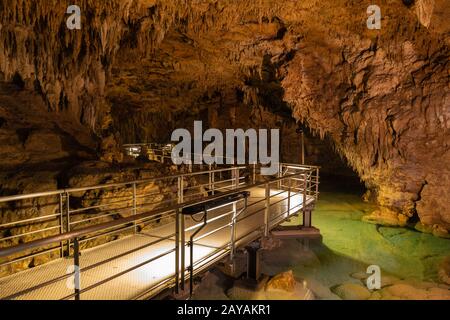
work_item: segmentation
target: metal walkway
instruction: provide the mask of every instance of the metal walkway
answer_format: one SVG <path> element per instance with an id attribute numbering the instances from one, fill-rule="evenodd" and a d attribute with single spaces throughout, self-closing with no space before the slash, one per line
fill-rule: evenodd
<path id="1" fill-rule="evenodd" d="M 281 164 L 278 176 L 268 181 L 258 182 L 256 168 L 239 167 L 211 170 L 164 178 L 177 182 L 176 196 L 166 201 L 165 207 L 147 211 L 143 209 L 147 204 L 138 201 L 146 189 L 139 187 L 156 181 L 140 181 L 123 184 L 122 188 L 132 189 L 131 199 L 123 200 L 131 209 L 131 215 L 104 223 L 92 223 L 92 217 L 84 215 L 77 220 L 76 213 L 82 209 L 86 212 L 96 209 L 95 216 L 108 216 L 112 209 L 105 204 L 99 214 L 99 204 L 70 210 L 70 194 L 108 188 L 112 185 L 60 191 L 60 212 L 55 212 L 60 232 L 56 235 L 0 249 L 1 265 L 13 265 L 53 250 L 60 253 L 62 257 L 50 262 L 0 278 L 0 299 L 136 299 L 149 298 L 167 288 L 182 286 L 190 278 L 190 272 L 196 274 L 208 269 L 212 265 L 228 256 L 232 259 L 236 249 L 269 233 L 272 229 L 290 217 L 302 211 L 306 215 L 306 223 L 310 223 L 310 212 L 318 197 L 318 168 L 303 166 Z M 205 211 L 190 216 L 182 214 L 183 209 L 205 203 L 212 203 L 229 195 L 235 195 L 245 191 L 250 193 L 248 198 L 237 198 L 229 202 L 208 208 L 206 223 L 203 219 Z M 191 196 L 186 202 L 188 187 L 182 185 L 184 180 L 194 176 L 208 187 L 208 196 L 200 199 Z M 89 241 L 111 235 L 111 229 L 113 234 L 122 234 L 120 239 L 89 248 Z M 157 226 L 143 228 L 147 222 L 156 220 L 165 221 Z M 76 220 L 87 224 L 78 229 L 74 228 Z M 24 200 L 20 198 L 5 198 L 3 202 Z M 193 251 L 193 267 L 191 270 L 190 253 L 191 247 Z M 114 207 L 116 211 L 118 199 L 114 199 Z M 48 250 L 50 243 L 56 245 Z M 70 213 L 66 218 L 62 212 Z M 64 248 L 69 248 L 70 256 Z"/>

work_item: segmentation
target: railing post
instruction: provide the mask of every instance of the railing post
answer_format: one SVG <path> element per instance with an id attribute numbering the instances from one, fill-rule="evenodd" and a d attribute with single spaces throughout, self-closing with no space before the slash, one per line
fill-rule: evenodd
<path id="1" fill-rule="evenodd" d="M 236 230 L 236 224 L 237 206 L 237 202 L 233 202 L 233 212 L 231 224 L 231 232 L 230 251 L 230 259 L 232 264 L 235 256 L 235 250 Z"/>
<path id="2" fill-rule="evenodd" d="M 212 181 L 212 166 L 210 163 L 208 166 L 208 187 L 210 191 L 213 191 Z M 214 194 L 213 192 L 211 193 Z"/>
<path id="3" fill-rule="evenodd" d="M 176 213 L 175 218 L 176 216 L 175 235 L 175 293 L 177 294 L 179 293 L 179 289 L 180 261 L 180 218 L 179 209 L 176 209 Z"/>
<path id="4" fill-rule="evenodd" d="M 66 192 L 66 232 L 70 232 L 71 228 L 70 227 L 70 196 L 68 192 Z M 67 241 L 67 256 L 70 256 L 70 249 L 71 243 L 70 239 L 68 240 Z"/>
<path id="5" fill-rule="evenodd" d="M 309 226 L 309 220 L 307 211 L 306 207 L 307 187 L 307 182 L 308 178 L 305 172 L 303 174 L 303 180 L 304 178 L 303 185 L 303 193 L 302 198 L 303 196 L 302 202 L 303 222 L 303 226 Z"/>
<path id="6" fill-rule="evenodd" d="M 134 217 L 137 213 L 137 206 L 136 189 L 136 182 L 134 182 L 133 185 L 133 215 Z M 137 223 L 135 219 L 134 221 L 134 229 L 135 235 L 137 232 Z"/>
<path id="7" fill-rule="evenodd" d="M 59 193 L 59 220 L 60 230 L 60 234 L 63 234 L 64 232 L 64 225 L 63 200 L 63 194 L 61 193 Z M 63 258 L 64 256 L 64 244 L 62 240 L 60 243 L 60 257 Z"/>
<path id="8" fill-rule="evenodd" d="M 233 169 L 233 174 L 234 172 L 233 176 L 234 180 L 233 178 L 233 186 L 236 188 L 240 187 L 239 186 L 240 181 L 239 172 L 239 167 L 238 169 L 237 167 Z"/>
<path id="9" fill-rule="evenodd" d="M 252 168 L 252 183 L 255 184 L 256 182 L 256 162 L 254 162 Z"/>
<path id="10" fill-rule="evenodd" d="M 304 178 L 303 185 L 303 197 L 302 201 L 303 203 L 303 207 L 304 209 L 306 205 L 307 189 L 307 182 L 308 178 L 305 172 L 303 174 L 303 180 Z"/>
<path id="11" fill-rule="evenodd" d="M 185 222 L 184 215 L 180 215 L 180 226 L 179 224 L 180 230 L 180 243 L 181 247 L 180 258 L 181 266 L 180 264 L 181 282 L 181 290 L 183 290 L 184 292 L 185 286 L 185 249 L 186 245 L 185 238 Z"/>
<path id="12" fill-rule="evenodd" d="M 278 168 L 278 178 L 281 178 L 283 176 L 282 169 L 282 165 L 283 164 L 279 163 Z M 278 189 L 281 189 L 281 185 L 282 185 L 281 179 L 279 179 L 277 185 L 278 185 Z"/>
<path id="13" fill-rule="evenodd" d="M 212 190 L 212 195 L 216 194 L 215 193 L 215 172 L 211 172 L 211 180 L 212 188 L 211 186 Z"/>
<path id="14" fill-rule="evenodd" d="M 80 300 L 80 290 L 81 286 L 80 277 L 80 271 L 79 250 L 79 242 L 78 238 L 75 238 L 74 241 L 74 280 L 75 296 L 75 300 Z"/>
<path id="15" fill-rule="evenodd" d="M 268 183 L 266 183 L 265 188 L 265 202 L 264 221 L 264 236 L 267 237 L 268 237 L 269 233 L 269 226 L 270 220 L 269 222 L 270 210 L 270 184 Z"/>
<path id="16" fill-rule="evenodd" d="M 178 202 L 179 204 L 183 202 L 184 200 L 184 193 L 183 191 L 184 187 L 183 182 L 183 178 L 184 177 L 180 176 L 176 179 L 178 179 L 178 192 L 177 196 L 178 198 Z"/>
<path id="17" fill-rule="evenodd" d="M 318 201 L 318 196 L 319 192 L 318 194 L 319 182 L 319 168 L 316 168 L 316 183 L 315 190 L 316 188 L 315 193 L 315 201 Z"/>
<path id="18" fill-rule="evenodd" d="M 181 250 L 179 259 L 180 263 L 180 269 L 179 271 L 181 275 L 181 280 L 180 278 L 181 286 L 181 290 L 184 290 L 185 286 L 184 284 L 185 282 L 185 244 L 186 246 L 185 239 L 185 220 L 184 215 L 182 215 L 178 213 L 177 220 L 178 220 L 178 224 L 180 247 Z M 178 202 L 179 204 L 183 203 L 184 199 L 183 198 L 183 188 L 184 190 L 183 181 L 183 177 L 179 175 L 178 180 Z"/>
<path id="19" fill-rule="evenodd" d="M 288 178 L 288 196 L 287 200 L 288 210 L 287 209 L 288 217 L 289 217 L 291 213 L 291 178 Z"/>

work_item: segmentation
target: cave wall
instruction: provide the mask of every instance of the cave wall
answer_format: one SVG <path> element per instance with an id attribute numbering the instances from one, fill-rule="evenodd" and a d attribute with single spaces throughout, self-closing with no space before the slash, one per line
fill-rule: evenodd
<path id="1" fill-rule="evenodd" d="M 102 138 L 102 151 L 113 153 L 117 140 L 153 138 L 164 128 L 164 119 L 169 119 L 174 126 L 213 107 L 216 96 L 228 98 L 236 90 L 242 93 L 242 101 L 223 103 L 227 108 L 252 106 L 278 114 L 287 107 L 295 119 L 305 124 L 321 137 L 328 137 L 373 193 L 381 207 L 367 221 L 382 221 L 395 225 L 403 225 L 415 215 L 435 233 L 444 234 L 450 229 L 450 218 L 446 193 L 450 185 L 448 141 L 449 133 L 449 9 L 446 0 L 416 1 L 415 5 L 408 7 L 399 0 L 379 0 L 383 18 L 381 30 L 368 30 L 366 26 L 368 1 L 346 0 L 327 1 L 265 0 L 252 2 L 224 0 L 144 0 L 78 1 L 83 13 L 82 30 L 70 31 L 65 27 L 65 4 L 55 0 L 4 0 L 0 7 L 0 70 L 6 81 L 19 77 L 27 87 L 41 93 L 49 111 L 70 114 Z"/>
<path id="2" fill-rule="evenodd" d="M 380 221 L 395 225 L 404 225 L 409 218 L 417 214 L 423 224 L 434 226 L 434 233 L 447 234 L 444 230 L 449 228 L 448 202 L 444 194 L 449 186 L 449 120 L 450 110 L 448 33 L 434 33 L 417 23 L 415 16 L 393 5 L 380 32 L 374 33 L 362 28 L 352 31 L 351 19 L 345 32 L 330 32 L 330 37 L 318 40 L 314 33 L 323 31 L 318 27 L 305 37 L 304 49 L 298 52 L 292 62 L 283 83 L 286 92 L 285 99 L 292 103 L 295 117 L 306 121 L 322 135 L 330 135 L 340 153 L 344 154 L 350 163 L 369 187 L 375 187 L 375 196 L 382 209 L 368 217 L 367 221 Z"/>

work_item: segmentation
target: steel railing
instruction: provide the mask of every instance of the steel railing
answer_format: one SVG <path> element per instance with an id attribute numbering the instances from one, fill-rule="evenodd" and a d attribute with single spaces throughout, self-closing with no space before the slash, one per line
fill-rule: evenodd
<path id="1" fill-rule="evenodd" d="M 12 217 L 11 221 L 0 224 L 0 248 L 26 241 L 31 238 L 38 238 L 72 231 L 99 222 L 136 214 L 160 206 L 183 202 L 185 198 L 190 199 L 198 197 L 203 197 L 205 192 L 209 194 L 233 188 L 244 183 L 244 177 L 240 175 L 246 167 L 240 166 L 189 173 L 120 183 L 113 183 L 87 187 L 74 188 L 30 194 L 9 196 L 0 198 L 1 217 Z M 45 248 L 14 259 L 10 261 L 0 261 L 0 268 L 14 263 L 57 251 L 59 257 L 70 255 L 71 245 L 70 241 L 62 242 L 57 246 Z M 132 225 L 124 225 L 92 236 L 83 240 L 83 242 L 91 242 L 101 237 L 110 236 L 127 230 L 136 232 L 157 219 L 153 218 L 137 222 Z M 17 220 L 17 216 L 25 215 L 30 209 L 33 216 Z M 159 220 L 170 216 L 158 217 Z M 174 186 L 173 190 L 165 190 Z M 44 213 L 52 209 L 50 214 Z M 236 181 L 234 174 L 238 177 Z"/>
<path id="2" fill-rule="evenodd" d="M 231 257 L 237 245 L 268 234 L 271 229 L 303 208 L 318 199 L 319 167 L 280 164 L 279 176 L 269 181 L 256 182 L 256 165 L 248 168 L 244 166 L 178 175 L 167 177 L 81 188 L 75 188 L 31 195 L 22 195 L 0 198 L 0 203 L 28 200 L 38 197 L 55 196 L 67 203 L 67 207 L 60 204 L 58 208 L 65 208 L 51 215 L 22 220 L 1 225 L 0 227 L 10 226 L 14 223 L 27 223 L 36 219 L 57 218 L 61 222 L 58 226 L 60 233 L 44 238 L 0 249 L 0 259 L 11 258 L 6 264 L 10 264 L 22 259 L 27 259 L 31 255 L 23 255 L 30 252 L 34 255 L 50 247 L 54 250 L 59 249 L 64 256 L 63 245 L 67 246 L 66 256 L 72 252 L 74 265 L 80 269 L 78 273 L 63 275 L 21 292 L 16 293 L 5 298 L 14 298 L 75 275 L 75 283 L 79 283 L 79 278 L 82 273 L 105 264 L 110 261 L 152 246 L 166 240 L 175 240 L 174 246 L 156 256 L 86 288 L 78 288 L 71 294 L 62 299 L 79 299 L 82 294 L 165 256 L 174 253 L 176 270 L 173 275 L 162 280 L 139 296 L 172 286 L 176 288 L 183 287 L 185 277 L 191 277 L 231 253 Z M 174 232 L 143 246 L 82 268 L 79 260 L 80 244 L 100 236 L 129 229 L 138 232 L 137 226 L 163 216 L 175 218 Z M 70 195 L 93 190 L 105 190 L 105 188 L 131 188 L 131 206 L 132 214 L 116 220 L 82 227 L 78 229 L 70 228 L 75 225 L 74 221 L 85 221 L 70 219 L 75 212 L 79 212 L 84 208 L 70 209 Z M 264 188 L 264 198 L 248 204 L 243 211 L 239 211 L 237 202 L 230 203 L 231 210 L 214 217 L 215 207 L 207 213 L 214 215 L 206 224 L 214 224 L 220 219 L 223 223 L 203 234 L 197 233 L 188 244 L 185 239 L 187 235 L 193 232 L 198 225 L 181 217 L 180 212 L 185 207 L 219 199 L 235 192 L 250 191 L 255 188 Z M 174 201 L 168 202 L 164 208 L 154 209 L 146 209 L 146 203 L 138 203 L 138 185 L 152 183 L 165 179 L 176 182 L 176 187 Z M 188 245 L 192 248 L 202 240 L 212 237 L 230 227 L 230 240 L 215 249 L 200 259 L 185 266 L 185 249 Z M 187 188 L 184 184 L 187 177 L 201 177 L 206 175 L 205 184 L 209 187 L 208 196 L 204 199 L 197 199 L 191 195 L 186 199 Z M 260 214 L 260 225 L 246 234 L 236 237 L 236 228 L 247 220 Z M 287 210 L 273 217 L 269 216 L 271 208 L 283 200 L 287 201 Z M 290 201 L 301 193 L 303 201 L 292 207 Z M 227 173 L 228 177 L 221 180 L 212 178 L 220 173 Z M 245 185 L 242 174 L 249 171 L 250 181 Z M 272 201 L 283 193 L 287 194 L 285 198 Z M 97 210 L 104 204 L 88 207 Z M 63 214 L 67 212 L 67 219 Z M 277 189 L 277 193 L 271 192 Z"/>

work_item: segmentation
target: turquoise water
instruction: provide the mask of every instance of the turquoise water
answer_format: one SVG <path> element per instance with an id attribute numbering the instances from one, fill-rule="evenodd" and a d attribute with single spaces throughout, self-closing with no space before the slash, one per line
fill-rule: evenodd
<path id="1" fill-rule="evenodd" d="M 314 225 L 321 230 L 323 238 L 323 244 L 335 254 L 350 258 L 366 264 L 375 264 L 380 266 L 382 270 L 402 278 L 414 278 L 422 280 L 437 280 L 437 265 L 445 256 L 450 255 L 450 240 L 439 238 L 429 234 L 425 234 L 412 229 L 404 228 L 385 227 L 366 223 L 360 220 L 363 214 L 373 210 L 373 206 L 363 202 L 359 195 L 346 193 L 327 192 L 323 193 L 314 213 Z"/>
<path id="2" fill-rule="evenodd" d="M 382 276 L 393 276 L 411 283 L 418 283 L 424 281 L 439 283 L 437 272 L 439 264 L 444 257 L 450 255 L 450 240 L 435 237 L 429 234 L 420 233 L 414 229 L 387 227 L 361 222 L 361 216 L 372 211 L 376 207 L 362 201 L 359 192 L 345 191 L 340 192 L 333 191 L 323 192 L 313 214 L 313 225 L 320 229 L 323 238 L 322 242 L 309 242 L 306 246 L 304 241 L 298 240 L 292 240 L 284 241 L 283 245 L 284 249 L 276 253 L 271 253 L 265 264 L 265 271 L 270 274 L 279 272 L 288 267 L 294 271 L 296 277 L 306 279 L 315 292 L 319 292 L 322 299 L 335 298 L 332 292 L 332 288 L 343 283 L 362 283 L 354 274 L 366 274 L 368 265 L 377 265 L 381 268 Z M 300 218 L 288 224 L 298 223 Z"/>

